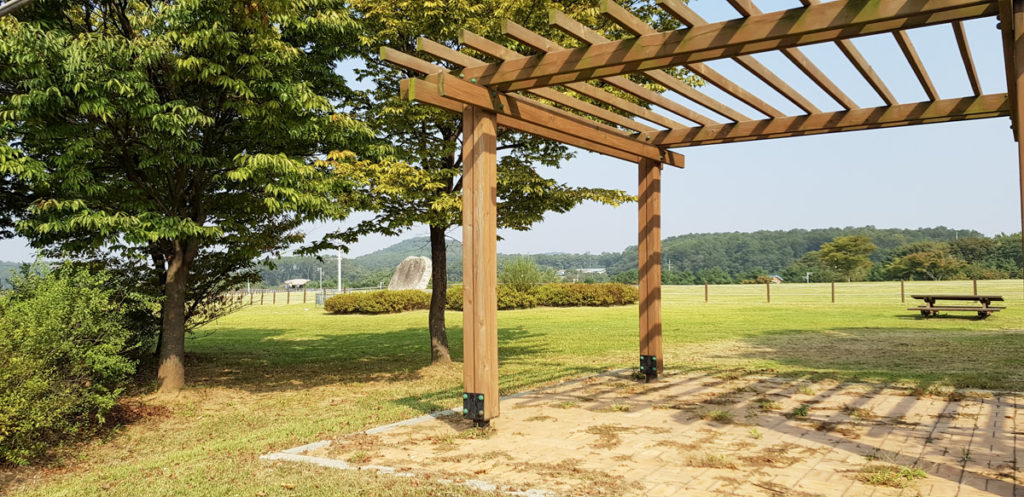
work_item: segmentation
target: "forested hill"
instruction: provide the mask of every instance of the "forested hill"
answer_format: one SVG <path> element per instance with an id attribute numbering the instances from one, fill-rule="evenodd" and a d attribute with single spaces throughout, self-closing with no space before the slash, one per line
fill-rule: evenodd
<path id="1" fill-rule="evenodd" d="M 885 260 L 896 248 L 922 242 L 949 242 L 959 238 L 975 238 L 985 236 L 973 230 L 954 230 L 943 227 L 912 229 L 882 229 L 868 226 L 862 227 L 807 229 L 797 229 L 786 231 L 769 231 L 696 234 L 681 235 L 665 239 L 662 248 L 664 265 L 671 262 L 672 270 L 696 272 L 718 268 L 734 277 L 756 272 L 769 273 L 779 273 L 805 254 L 819 249 L 822 244 L 841 236 L 867 236 L 879 248 L 870 256 L 873 262 Z M 637 246 L 631 246 L 623 252 L 624 257 L 613 266 L 609 266 L 609 272 L 617 273 L 637 268 Z"/>
<path id="2" fill-rule="evenodd" d="M 9 280 L 11 273 L 19 268 L 24 263 L 0 261 L 0 289 L 10 287 Z"/>
<path id="3" fill-rule="evenodd" d="M 663 242 L 663 271 L 667 283 L 683 283 L 706 280 L 720 282 L 736 281 L 761 274 L 783 273 L 807 253 L 820 249 L 821 245 L 838 237 L 860 235 L 868 237 L 879 248 L 870 256 L 875 263 L 888 260 L 903 247 L 928 242 L 952 242 L 960 238 L 986 238 L 981 233 L 971 230 L 954 230 L 942 227 L 915 229 L 883 229 L 868 227 L 830 228 L 803 230 L 691 234 L 667 238 Z M 395 267 L 407 256 L 430 256 L 429 238 L 422 237 L 402 241 L 382 250 L 343 261 L 343 285 L 351 287 L 374 286 L 387 281 Z M 560 270 L 574 270 L 586 268 L 605 268 L 610 277 L 635 273 L 637 265 L 637 247 L 632 245 L 621 252 L 575 254 L 555 253 L 526 255 L 540 266 Z M 277 269 L 264 271 L 264 282 L 269 286 L 277 286 L 287 279 L 296 278 L 319 279 L 319 268 L 323 268 L 325 285 L 335 286 L 336 262 L 332 256 L 321 263 L 312 258 L 288 258 L 278 261 Z M 454 240 L 448 240 L 448 272 L 450 281 L 461 281 L 461 244 Z M 521 255 L 513 254 L 500 254 L 499 265 Z M 1020 242 L 1005 244 L 1019 252 Z"/>

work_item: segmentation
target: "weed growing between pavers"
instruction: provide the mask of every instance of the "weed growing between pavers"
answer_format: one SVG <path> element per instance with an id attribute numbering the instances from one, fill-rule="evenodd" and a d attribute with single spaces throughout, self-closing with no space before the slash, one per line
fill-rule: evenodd
<path id="1" fill-rule="evenodd" d="M 858 480 L 871 485 L 884 486 L 896 488 L 906 488 L 909 484 L 915 480 L 926 478 L 927 474 L 921 469 L 913 468 L 891 464 L 868 464 L 862 468 L 858 474 Z"/>

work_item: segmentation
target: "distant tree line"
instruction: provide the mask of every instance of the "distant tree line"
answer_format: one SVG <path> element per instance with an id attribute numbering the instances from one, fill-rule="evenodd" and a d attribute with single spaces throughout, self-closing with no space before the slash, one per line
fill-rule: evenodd
<path id="1" fill-rule="evenodd" d="M 973 230 L 955 230 L 942 227 L 915 229 L 882 229 L 867 227 L 733 233 L 689 234 L 663 240 L 662 271 L 664 284 L 721 284 L 753 282 L 766 275 L 780 275 L 786 282 L 817 282 L 869 280 L 990 279 L 1021 277 L 1022 260 L 1020 234 L 987 237 Z M 564 272 L 563 279 L 570 281 L 636 283 L 638 278 L 636 246 L 621 251 L 592 254 L 549 253 L 528 255 L 500 254 L 498 263 L 501 268 L 521 257 L 527 257 L 543 269 Z M 429 238 L 413 238 L 373 253 L 343 260 L 342 281 L 344 287 L 372 287 L 387 282 L 395 268 L 406 256 L 430 256 Z M 332 257 L 319 261 L 315 258 L 286 257 L 277 261 L 274 269 L 263 270 L 263 285 L 270 287 L 280 286 L 287 279 L 306 278 L 319 285 L 319 269 L 323 269 L 325 287 L 336 287 L 336 260 Z M 448 281 L 462 281 L 461 244 L 452 240 L 448 245 Z M 582 272 L 587 268 L 603 268 L 605 273 Z"/>

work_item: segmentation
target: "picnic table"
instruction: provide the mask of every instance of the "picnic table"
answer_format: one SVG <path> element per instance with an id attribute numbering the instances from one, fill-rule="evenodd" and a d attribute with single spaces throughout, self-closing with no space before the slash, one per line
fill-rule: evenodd
<path id="1" fill-rule="evenodd" d="M 991 305 L 992 302 L 999 302 L 1004 300 L 1003 296 L 992 295 L 951 294 L 924 294 L 920 295 L 911 295 L 912 298 L 923 300 L 926 305 L 908 308 L 908 310 L 916 310 L 926 317 L 935 316 L 940 311 L 964 311 L 977 312 L 980 317 L 984 318 L 989 316 L 993 313 L 1005 309 L 1005 307 L 996 307 Z M 935 305 L 940 300 L 963 302 L 977 302 L 981 304 L 980 306 L 972 305 Z"/>

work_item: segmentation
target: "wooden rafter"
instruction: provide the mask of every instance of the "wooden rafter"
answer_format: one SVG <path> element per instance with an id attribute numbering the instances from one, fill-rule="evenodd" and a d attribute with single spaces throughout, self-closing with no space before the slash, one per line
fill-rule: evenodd
<path id="1" fill-rule="evenodd" d="M 622 76 L 602 78 L 602 81 L 653 105 L 661 107 L 681 117 L 702 125 L 717 124 L 716 122 L 708 118 Z M 541 52 L 550 52 L 564 49 L 564 48 L 550 40 L 526 28 L 508 20 L 504 25 L 504 34 L 514 39 Z"/>
<path id="2" fill-rule="evenodd" d="M 639 132 L 654 131 L 654 128 L 638 123 L 627 117 L 559 92 L 549 88 L 538 88 L 528 91 L 539 97 L 573 110 L 588 114 L 619 126 Z M 457 51 L 427 38 L 420 38 L 416 43 L 419 50 L 461 67 L 474 67 L 485 65 L 485 62 Z M 596 100 L 614 105 L 620 98 L 602 91 L 603 95 L 596 93 L 590 96 Z M 671 129 L 679 126 L 679 123 L 669 121 L 663 124 L 667 128 Z M 583 85 L 581 82 L 574 85 Z"/>
<path id="3" fill-rule="evenodd" d="M 734 83 L 706 64 L 700 62 L 686 65 L 689 70 L 733 97 L 769 117 L 783 117 L 784 113 L 742 87 Z M 568 17 L 563 14 L 559 16 L 552 16 L 552 22 L 566 33 L 588 44 L 594 44 L 605 43 L 610 41 L 599 35 L 595 36 L 579 28 L 583 26 L 570 21 Z M 638 35 L 651 34 L 656 32 L 640 19 L 633 15 L 620 15 L 616 18 L 612 17 L 620 25 Z M 645 75 L 658 72 L 668 75 L 663 71 L 645 71 Z M 737 121 L 743 121 L 749 119 L 732 117 Z M 614 13 L 620 13 L 617 9 Z"/>
<path id="4" fill-rule="evenodd" d="M 630 73 L 791 47 L 926 26 L 993 15 L 998 11 L 992 0 L 837 0 L 826 3 L 679 30 L 648 35 L 575 49 L 570 49 L 465 70 L 465 76 L 497 90 L 509 91 Z"/>
<path id="5" fill-rule="evenodd" d="M 651 135 L 649 142 L 657 146 L 678 147 L 754 140 L 879 128 L 1006 116 L 1010 115 L 1010 103 L 1006 94 L 996 94 L 890 106 L 782 118 L 662 132 Z"/>
<path id="6" fill-rule="evenodd" d="M 715 100 L 675 77 L 661 70 L 643 71 L 642 74 L 651 80 L 682 96 L 691 100 L 733 121 L 741 121 L 750 120 L 747 116 Z M 596 31 L 588 28 L 557 9 L 549 9 L 549 23 L 582 43 L 591 44 L 604 43 L 610 41 Z M 712 82 L 707 78 L 703 78 L 707 81 Z"/>
<path id="7" fill-rule="evenodd" d="M 631 137 L 610 133 L 599 124 L 581 117 L 561 112 L 518 95 L 490 91 L 483 87 L 463 80 L 451 74 L 442 72 L 429 75 L 424 80 L 431 84 L 415 87 L 419 80 L 413 80 L 410 89 L 410 99 L 416 99 L 424 93 L 436 91 L 438 96 L 445 97 L 465 104 L 484 108 L 501 115 L 508 115 L 543 126 L 579 136 L 593 142 L 604 143 L 609 146 L 644 157 L 665 162 L 671 162 L 663 160 L 665 153 L 658 148 Z"/>
<path id="8" fill-rule="evenodd" d="M 760 79 L 773 89 L 781 94 L 805 112 L 810 113 L 821 112 L 818 108 L 805 97 L 785 82 L 751 55 L 743 55 L 731 59 Z M 602 0 L 603 14 L 616 20 L 625 17 L 640 20 L 611 0 Z M 757 9 L 751 4 L 739 2 L 740 13 L 744 16 L 748 16 Z M 706 21 L 693 12 L 687 27 L 706 25 Z M 652 34 L 656 32 L 645 23 L 640 22 L 646 29 L 641 32 L 634 32 L 635 35 Z M 756 11 L 759 15 L 761 11 Z"/>
<path id="9" fill-rule="evenodd" d="M 509 115 L 499 114 L 497 117 L 499 126 L 517 130 L 577 147 L 593 152 L 617 158 L 629 162 L 636 162 L 640 157 L 635 151 L 616 148 L 601 142 L 591 141 L 565 132 L 558 128 L 550 128 Z M 465 104 L 440 96 L 436 89 L 424 81 L 418 81 L 418 92 L 413 89 L 412 80 L 403 80 L 401 86 L 402 97 L 444 109 L 460 115 L 464 112 Z M 423 74 L 433 74 L 444 72 L 444 68 L 396 50 L 385 47 L 381 49 L 381 59 Z M 553 119 L 557 122 L 562 117 L 555 112 Z M 681 164 L 681 158 L 673 156 L 673 160 Z"/>
<path id="10" fill-rule="evenodd" d="M 671 129 L 676 127 L 677 123 L 659 114 L 588 84 L 584 83 L 573 83 L 565 86 L 578 93 L 609 104 L 623 111 L 644 119 L 663 125 Z M 500 60 L 508 60 L 525 56 L 497 43 L 487 39 L 468 30 L 463 30 L 460 34 L 460 42 L 468 47 Z"/>
<path id="11" fill-rule="evenodd" d="M 975 96 L 980 96 L 982 92 L 974 61 L 966 35 L 964 21 L 957 21 L 952 24 L 959 49 L 972 90 Z"/>
<path id="12" fill-rule="evenodd" d="M 858 108 L 857 104 L 848 96 L 832 81 L 798 48 L 788 48 L 781 51 L 786 57 L 827 94 L 845 109 L 849 110 Z M 748 0 L 727 0 L 744 18 L 764 13 Z"/>
<path id="13" fill-rule="evenodd" d="M 893 32 L 893 35 L 911 67 L 915 75 L 924 89 L 926 94 L 931 101 L 939 100 L 939 96 L 917 52 L 906 31 Z"/>

